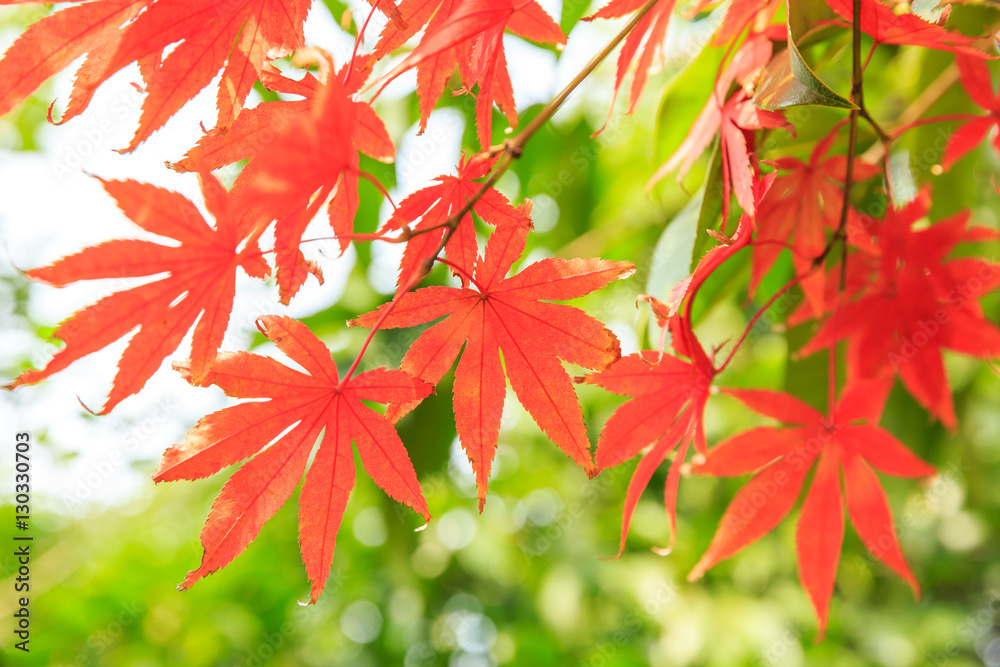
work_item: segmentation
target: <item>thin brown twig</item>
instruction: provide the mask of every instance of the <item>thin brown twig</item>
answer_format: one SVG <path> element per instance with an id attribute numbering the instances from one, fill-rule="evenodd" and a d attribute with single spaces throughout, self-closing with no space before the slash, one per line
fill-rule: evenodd
<path id="1" fill-rule="evenodd" d="M 833 316 L 833 340 L 830 346 L 828 360 L 828 416 L 831 422 L 835 422 L 836 392 L 836 333 L 840 302 L 845 291 L 848 259 L 847 244 L 847 224 L 851 205 L 850 198 L 853 182 L 854 163 L 857 147 L 858 117 L 864 109 L 863 96 L 863 70 L 861 58 L 861 0 L 853 0 L 852 31 L 852 76 L 851 99 L 858 109 L 851 111 L 848 150 L 846 161 L 844 192 L 839 223 L 837 231 L 824 254 L 839 240 L 841 247 L 841 269 L 837 295 L 834 305 Z"/>
<path id="2" fill-rule="evenodd" d="M 812 266 L 805 272 L 796 276 L 788 282 L 773 295 L 768 300 L 757 312 L 751 319 L 745 328 L 742 334 L 725 360 L 717 369 L 717 373 L 721 373 L 729 365 L 759 319 L 773 306 L 776 301 L 790 289 L 812 274 L 819 266 Z"/>
<path id="3" fill-rule="evenodd" d="M 886 144 L 891 143 L 893 137 L 890 133 L 883 129 L 883 127 L 875 120 L 864 106 L 861 106 L 859 110 L 859 115 L 866 120 L 875 132 L 882 144 Z"/>
<path id="4" fill-rule="evenodd" d="M 434 251 L 422 261 L 419 267 L 397 291 L 392 300 L 373 327 L 352 365 L 342 380 L 341 385 L 347 382 L 356 370 L 373 337 L 405 293 L 416 287 L 431 270 L 435 262 L 458 227 L 462 219 L 471 212 L 476 203 L 495 185 L 515 160 L 520 157 L 526 144 L 538 131 L 562 106 L 569 97 L 631 32 L 659 0 L 647 0 L 617 35 L 599 52 L 589 62 L 518 134 L 486 152 L 490 158 L 502 153 L 502 157 L 488 178 L 455 215 L 450 216 L 445 225 L 445 232 Z"/>
<path id="5" fill-rule="evenodd" d="M 960 80 L 960 73 L 956 64 L 952 62 L 915 98 L 889 127 L 889 133 L 894 137 L 904 128 L 912 126 L 956 83 Z M 864 162 L 871 164 L 881 160 L 886 150 L 887 146 L 881 143 L 875 143 L 859 158 Z M 1000 23 L 995 23 L 990 29 L 990 34 L 995 34 L 1000 28 Z"/>
<path id="6" fill-rule="evenodd" d="M 894 135 L 898 128 L 909 126 L 916 121 L 959 80 L 959 72 L 957 67 L 953 62 L 942 71 L 938 77 L 928 85 L 920 95 L 912 101 L 891 126 L 890 132 Z M 885 155 L 887 146 L 881 142 L 876 142 L 859 158 L 866 163 L 873 164 L 879 161 Z"/>

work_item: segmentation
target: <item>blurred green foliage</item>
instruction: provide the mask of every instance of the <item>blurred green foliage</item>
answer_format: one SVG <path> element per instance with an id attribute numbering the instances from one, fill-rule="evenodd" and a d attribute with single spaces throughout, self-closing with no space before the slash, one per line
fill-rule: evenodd
<path id="1" fill-rule="evenodd" d="M 904 550 L 925 591 L 920 602 L 847 531 L 827 639 L 814 646 L 815 622 L 795 567 L 794 514 L 779 529 L 692 584 L 684 577 L 707 546 L 726 504 L 744 480 L 682 479 L 676 549 L 667 557 L 654 556 L 649 548 L 667 542 L 669 530 L 661 499 L 666 470 L 659 471 L 640 502 L 623 559 L 600 560 L 616 551 L 624 493 L 635 461 L 589 480 L 546 439 L 509 394 L 497 464 L 484 514 L 476 514 L 474 489 L 456 442 L 448 374 L 435 395 L 399 424 L 435 517 L 426 529 L 360 474 L 340 531 L 331 580 L 317 606 L 299 607 L 309 589 L 298 553 L 294 497 L 234 563 L 181 594 L 174 587 L 200 560 L 197 534 L 223 478 L 148 487 L 128 505 L 77 517 L 61 515 L 56 501 L 35 522 L 32 652 L 15 656 L 8 634 L 0 647 L 0 663 L 42 665 L 353 665 L 745 665 L 1000 665 L 1000 544 L 1000 381 L 994 368 L 952 355 L 947 358 L 961 428 L 948 434 L 897 386 L 882 424 L 941 470 L 941 477 L 923 488 L 905 480 L 885 479 Z M 648 193 L 647 178 L 681 141 L 708 96 L 720 55 L 710 50 L 682 74 L 666 71 L 654 76 L 634 117 L 616 112 L 601 135 L 590 138 L 606 109 L 613 65 L 607 64 L 578 95 L 583 100 L 536 135 L 501 186 L 512 198 L 534 198 L 548 221 L 528 241 L 532 256 L 601 257 L 635 261 L 637 276 L 578 302 L 579 306 L 649 346 L 647 316 L 634 305 L 651 269 L 652 250 L 667 224 L 702 183 L 709 155 L 678 185 L 670 178 Z M 719 378 L 719 384 L 785 389 L 824 408 L 826 357 L 798 359 L 794 352 L 813 332 L 812 324 L 786 331 L 780 323 L 801 297 L 793 290 Z M 941 159 L 927 150 L 955 127 L 941 122 L 912 131 L 897 146 L 910 152 L 917 182 L 934 187 L 933 221 L 969 207 L 978 223 L 997 227 L 1000 199 L 989 180 L 998 167 L 997 154 L 985 143 L 944 175 L 930 169 Z M 866 73 L 867 101 L 875 118 L 893 120 L 952 62 L 948 53 L 881 46 Z M 792 275 L 785 257 L 753 299 L 745 294 L 750 258 L 745 256 L 707 284 L 697 310 L 701 337 L 721 347 L 736 338 L 762 303 Z M 363 246 L 343 300 L 306 322 L 337 349 L 337 362 L 349 364 L 367 332 L 344 328 L 344 321 L 386 300 L 366 283 L 372 255 Z M 761 157 L 804 156 L 844 112 L 799 107 L 787 113 L 797 132 L 772 132 Z M 735 401 L 719 396 L 710 403 L 705 422 L 712 442 L 759 422 Z M 842 41 L 810 58 L 827 84 L 845 92 L 851 60 Z M 380 332 L 363 365 L 396 365 L 418 330 Z M 34 150 L 33 129 L 44 120 L 44 93 L 4 120 L 21 137 L 13 148 Z M 622 400 L 589 386 L 578 388 L 592 436 Z M 978 112 L 958 86 L 952 86 L 928 110 L 933 114 Z M 360 228 L 373 230 L 382 197 L 368 184 L 361 185 Z M 441 103 L 466 115 L 466 149 L 476 145 L 470 98 L 445 96 Z M 13 558 L 0 555 L 3 616 L 11 618 Z M 983 8 L 956 6 L 952 21 L 969 30 L 989 20 Z M 416 121 L 416 103 L 408 99 L 379 110 Z M 587 7 L 565 0 L 562 18 L 568 28 Z M 28 295 L 19 279 L 8 281 L 20 316 Z M 879 202 L 882 183 L 857 194 L 860 207 Z M 156 442 L 139 472 L 148 476 L 166 442 Z M 387 186 L 395 182 L 393 168 L 365 162 Z M 992 294 L 983 303 L 993 321 L 1000 317 L 1000 296 Z M 875 140 L 862 124 L 862 152 Z M 538 112 L 538 107 L 522 110 L 522 125 Z M 328 1 L 339 19 L 346 6 Z M 667 94 L 658 96 L 664 82 L 676 79 Z M 497 141 L 506 124 L 496 115 Z"/>

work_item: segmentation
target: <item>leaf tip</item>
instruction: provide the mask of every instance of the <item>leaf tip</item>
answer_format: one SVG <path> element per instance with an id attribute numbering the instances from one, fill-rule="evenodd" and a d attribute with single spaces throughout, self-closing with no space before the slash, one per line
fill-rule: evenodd
<path id="1" fill-rule="evenodd" d="M 96 412 L 87 406 L 78 394 L 76 397 L 79 403 L 83 408 L 88 413 L 93 416 L 102 416 L 108 414 L 115 404 L 109 404 L 103 409 L 99 412 Z"/>
<path id="2" fill-rule="evenodd" d="M 268 335 L 268 325 L 270 317 L 265 315 L 258 317 L 255 321 L 255 325 L 259 332 L 263 335 L 267 337 Z"/>
<path id="3" fill-rule="evenodd" d="M 316 602 L 318 598 L 318 594 L 310 594 L 309 598 L 305 600 L 298 600 L 297 602 L 298 606 L 303 607 L 307 607 L 312 605 Z"/>
<path id="4" fill-rule="evenodd" d="M 714 562 L 710 555 L 709 551 L 698 561 L 689 573 L 686 578 L 688 582 L 695 582 L 702 578 L 705 574 L 712 566 Z"/>
<path id="5" fill-rule="evenodd" d="M 174 361 L 171 365 L 172 369 L 179 373 L 186 382 L 192 383 L 192 377 L 189 359 L 184 361 Z"/>
<path id="6" fill-rule="evenodd" d="M 619 262 L 620 269 L 617 275 L 618 280 L 626 279 L 632 277 L 637 271 L 635 264 L 631 262 Z"/>
<path id="7" fill-rule="evenodd" d="M 201 568 L 188 572 L 183 581 L 180 582 L 176 587 L 177 590 L 182 592 L 188 590 L 197 581 L 202 577 Z"/>
<path id="8" fill-rule="evenodd" d="M 13 268 L 24 278 L 32 278 L 31 272 L 24 270 L 15 264 L 8 248 L 6 239 L 2 239 L 0 242 L 0 247 L 2 247 L 4 255 L 9 265 Z"/>
<path id="9" fill-rule="evenodd" d="M 55 119 L 54 121 L 53 110 L 57 101 L 54 98 L 47 109 L 46 116 L 48 122 L 53 125 L 56 126 L 63 124 L 69 118 L 63 118 L 57 121 Z"/>

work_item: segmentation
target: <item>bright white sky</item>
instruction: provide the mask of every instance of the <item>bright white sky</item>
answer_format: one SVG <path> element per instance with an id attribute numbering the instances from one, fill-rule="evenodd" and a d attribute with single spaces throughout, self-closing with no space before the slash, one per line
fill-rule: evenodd
<path id="1" fill-rule="evenodd" d="M 129 84 L 139 78 L 134 67 L 119 73 L 99 89 L 85 114 L 60 127 L 45 125 L 38 129 L 39 152 L 0 151 L 0 236 L 9 258 L 0 263 L 0 275 L 17 275 L 10 262 L 24 268 L 41 266 L 83 248 L 115 237 L 140 237 L 143 233 L 128 222 L 91 174 L 113 179 L 131 178 L 181 192 L 202 206 L 195 176 L 166 170 L 162 162 L 177 159 L 202 136 L 198 125 L 213 126 L 215 85 L 210 86 L 133 154 L 121 156 L 112 150 L 126 145 L 135 127 L 142 98 Z M 35 502 L 47 502 L 49 512 L 78 516 L 92 506 L 129 501 L 134 511 L 140 512 L 153 491 L 147 474 L 165 447 L 180 441 L 199 417 L 233 402 L 216 389 L 192 389 L 169 367 L 169 359 L 140 394 L 123 402 L 111 415 L 94 419 L 82 411 L 76 397 L 96 410 L 102 404 L 124 345 L 123 341 L 78 362 L 46 382 L 2 395 L 0 421 L 10 430 L 29 430 L 35 439 L 47 432 L 49 447 L 34 447 L 33 482 Z M 518 109 L 547 100 L 578 71 L 615 29 L 615 23 L 580 24 L 557 64 L 552 54 L 508 35 L 506 45 Z M 296 317 L 311 315 L 337 302 L 354 262 L 353 249 L 340 259 L 328 244 L 322 259 L 327 284 L 320 288 L 311 279 L 289 309 L 277 304 L 273 287 L 247 278 L 238 285 L 236 305 L 224 349 L 246 348 L 258 314 L 283 312 Z M 463 121 L 457 113 L 444 109 L 433 114 L 425 135 L 417 138 L 416 127 L 388 127 L 398 147 L 396 202 L 443 173 L 453 173 L 458 159 Z M 35 321 L 54 326 L 79 308 L 111 292 L 110 281 L 96 281 L 60 289 L 32 283 L 29 313 Z M 38 341 L 12 313 L 12 295 L 0 292 L 0 352 L 7 366 L 28 354 L 39 369 L 57 347 Z M 332 51 L 338 65 L 349 57 L 353 43 L 319 1 L 306 24 L 307 43 L 321 45 Z M 604 67 L 598 84 L 562 109 L 556 119 L 571 119 L 584 112 L 602 121 L 609 101 L 611 67 Z M 383 244 L 377 247 L 378 264 L 369 275 L 377 289 L 391 291 L 399 246 Z M 383 92 L 383 104 L 413 92 L 413 75 L 402 77 Z M 73 68 L 55 78 L 50 90 L 61 105 L 68 98 Z M 501 182 L 509 196 L 524 196 L 514 178 Z M 560 16 L 561 0 L 539 0 L 553 16 Z M 0 51 L 6 48 L 17 35 L 0 27 Z M 382 17 L 376 13 L 367 32 L 374 37 L 381 30 Z M 0 149 L 11 133 L 0 118 Z M 350 3 L 360 13 L 371 9 L 363 0 Z M 320 223 L 305 236 L 327 235 Z M 11 463 L 5 459 L 0 466 L 8 480 Z M 173 358 L 184 358 L 187 340 Z M 580 98 L 588 101 L 587 110 L 581 109 Z"/>

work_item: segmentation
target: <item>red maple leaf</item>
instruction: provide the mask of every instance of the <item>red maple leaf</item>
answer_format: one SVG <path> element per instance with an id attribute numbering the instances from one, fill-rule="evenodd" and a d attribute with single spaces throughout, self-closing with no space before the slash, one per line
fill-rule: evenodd
<path id="1" fill-rule="evenodd" d="M 753 231 L 750 215 L 744 213 L 732 238 L 708 251 L 690 276 L 681 281 L 670 292 L 670 303 L 663 304 L 653 297 L 645 296 L 665 334 L 669 329 L 672 346 L 677 354 L 687 357 L 690 361 L 663 354 L 662 345 L 659 351 L 646 350 L 624 358 L 609 369 L 584 376 L 580 381 L 600 386 L 614 393 L 634 397 L 615 411 L 602 430 L 598 443 L 596 463 L 599 469 L 614 467 L 632 458 L 649 445 L 654 445 L 643 456 L 631 479 L 626 496 L 618 557 L 622 555 L 632 515 L 642 493 L 657 468 L 677 448 L 668 476 L 665 492 L 665 506 L 671 526 L 670 544 L 662 552 L 670 551 L 676 539 L 676 501 L 681 469 L 692 439 L 698 452 L 703 454 L 707 451 L 703 423 L 704 412 L 714 379 L 719 371 L 695 335 L 692 324 L 693 298 L 710 275 L 730 257 L 748 244 Z M 756 198 L 764 197 L 773 180 L 773 174 L 755 185 Z M 685 312 L 679 312 L 686 299 Z"/>
<path id="2" fill-rule="evenodd" d="M 713 447 L 704 462 L 691 468 L 694 473 L 721 476 L 737 476 L 756 473 L 731 501 L 709 548 L 690 573 L 689 580 L 697 579 L 716 563 L 733 555 L 775 528 L 794 506 L 809 471 L 819 461 L 799 519 L 796 539 L 800 577 L 818 617 L 820 638 L 825 633 L 829 603 L 834 585 L 844 531 L 843 505 L 845 497 L 849 516 L 862 541 L 874 555 L 900 575 L 919 597 L 919 586 L 900 551 L 887 498 L 872 467 L 886 475 L 901 477 L 924 477 L 936 474 L 934 468 L 919 459 L 890 434 L 877 426 L 889 383 L 857 385 L 844 394 L 829 418 L 789 394 L 765 390 L 724 390 L 762 415 L 796 426 L 790 428 L 758 427 L 738 434 Z M 840 474 L 844 476 L 845 492 L 840 489 Z"/>
<path id="3" fill-rule="evenodd" d="M 893 9 L 878 0 L 861 0 L 861 30 L 874 38 L 877 43 L 888 44 L 906 44 L 967 54 L 979 58 L 990 57 L 973 46 L 977 38 L 967 36 L 947 31 L 938 24 L 929 22 L 914 13 L 895 13 Z M 853 11 L 852 0 L 827 0 L 827 4 L 849 24 L 853 21 Z"/>
<path id="4" fill-rule="evenodd" d="M 277 278 L 282 302 L 287 304 L 310 273 L 318 273 L 318 268 L 305 260 L 299 248 L 303 232 L 322 206 L 326 205 L 330 223 L 343 251 L 350 242 L 358 206 L 359 148 L 390 160 L 394 153 L 392 143 L 381 121 L 367 104 L 355 102 L 338 75 L 331 75 L 323 86 L 313 86 L 312 98 L 296 103 L 277 103 L 302 105 L 301 109 L 296 108 L 288 121 L 283 130 L 271 133 L 269 142 L 258 148 L 253 141 L 218 148 L 213 144 L 200 144 L 198 150 L 210 155 L 225 152 L 228 157 L 252 149 L 256 152 L 234 183 L 233 194 L 251 217 L 261 226 L 275 220 Z M 253 128 L 285 112 L 287 108 L 274 106 L 251 116 Z M 193 164 L 199 165 L 195 154 Z"/>
<path id="5" fill-rule="evenodd" d="M 480 511 L 484 504 L 492 461 L 495 455 L 505 394 L 504 370 L 519 401 L 553 442 L 590 474 L 595 473 L 588 438 L 569 374 L 560 365 L 559 359 L 591 369 L 604 369 L 620 358 L 618 339 L 596 319 L 575 308 L 543 301 L 577 298 L 635 273 L 633 264 L 596 259 L 544 259 L 505 279 L 513 263 L 522 255 L 529 226 L 504 225 L 495 230 L 469 278 L 470 286 L 458 288 L 440 286 L 423 288 L 403 295 L 381 326 L 389 328 L 410 327 L 448 316 L 424 332 L 407 351 L 400 368 L 432 384 L 438 383 L 466 345 L 455 371 L 454 406 L 458 435 L 477 477 Z M 373 327 L 390 305 L 386 304 L 348 324 Z M 411 410 L 417 402 L 395 402 L 386 413 L 396 420 Z M 498 354 L 503 351 L 503 369 Z"/>
<path id="6" fill-rule="evenodd" d="M 648 79 L 649 72 L 658 54 L 662 54 L 670 19 L 677 0 L 661 0 L 644 16 L 626 38 L 618 59 L 614 92 L 616 98 L 631 64 L 642 47 L 642 52 L 639 56 L 629 93 L 628 114 L 633 112 L 644 89 Z M 593 15 L 582 19 L 589 21 L 601 18 L 606 19 L 620 18 L 636 11 L 645 4 L 644 0 L 612 0 Z"/>
<path id="7" fill-rule="evenodd" d="M 6 388 L 39 382 L 81 358 L 103 348 L 138 328 L 125 349 L 109 397 L 100 414 L 105 414 L 125 398 L 139 391 L 193 326 L 191 373 L 196 380 L 204 376 L 213 360 L 225 334 L 233 303 L 237 267 L 254 277 L 264 278 L 270 273 L 253 236 L 239 222 L 231 200 L 219 182 L 209 174 L 201 174 L 201 185 L 207 207 L 216 220 L 216 229 L 210 228 L 194 205 L 178 193 L 134 181 L 101 181 L 126 216 L 143 230 L 179 242 L 180 246 L 164 245 L 150 241 L 123 239 L 108 241 L 62 259 L 49 266 L 28 271 L 26 276 L 60 287 L 82 280 L 143 277 L 169 273 L 162 279 L 114 293 L 75 313 L 55 330 L 52 336 L 66 343 L 42 370 L 27 370 Z"/>
<path id="8" fill-rule="evenodd" d="M 373 52 L 365 57 L 370 62 L 378 61 L 402 45 L 426 26 L 425 36 L 439 31 L 463 0 L 402 0 L 399 9 L 407 27 L 402 29 L 393 24 L 385 26 Z M 471 39 L 457 43 L 453 48 L 444 50 L 432 57 L 423 58 L 417 65 L 417 90 L 420 112 L 420 133 L 426 128 L 426 122 L 441 96 L 448 81 L 457 66 L 461 67 L 463 81 L 471 81 L 471 50 L 475 41 Z M 473 87 L 474 83 L 467 83 L 467 88 Z"/>
<path id="9" fill-rule="evenodd" d="M 300 322 L 286 317 L 262 316 L 257 323 L 260 329 L 277 347 L 307 372 L 297 371 L 270 358 L 246 352 L 222 353 L 200 384 L 217 384 L 229 397 L 270 399 L 239 404 L 203 417 L 180 444 L 169 447 L 153 477 L 156 482 L 203 478 L 252 456 L 224 485 L 213 505 L 201 535 L 204 554 L 200 567 L 188 573 L 180 588 L 186 589 L 199 579 L 227 565 L 254 540 L 263 525 L 287 501 L 301 478 L 321 432 L 325 432 L 304 481 L 299 501 L 299 536 L 302 555 L 311 584 L 310 604 L 318 600 L 330 571 L 336 537 L 355 478 L 352 439 L 356 444 L 367 474 L 391 497 L 430 519 L 425 499 L 405 447 L 388 419 L 366 406 L 362 400 L 384 403 L 423 399 L 433 388 L 402 371 L 379 368 L 342 380 L 326 346 Z M 176 367 L 193 382 L 189 367 L 180 363 Z"/>
<path id="10" fill-rule="evenodd" d="M 407 30 L 397 34 L 384 34 L 374 54 L 379 58 L 413 34 L 429 19 L 428 29 L 417 48 L 387 75 L 385 84 L 415 66 L 418 70 L 417 89 L 421 102 L 421 128 L 435 105 L 457 63 L 466 92 L 478 84 L 476 111 L 478 136 L 484 149 L 492 144 L 492 109 L 495 102 L 513 127 L 518 121 L 503 43 L 503 35 L 505 30 L 535 42 L 550 44 L 565 44 L 566 36 L 548 14 L 533 0 L 435 0 L 429 3 L 403 1 L 401 11 L 408 24 Z"/>
<path id="11" fill-rule="evenodd" d="M 967 122 L 956 130 L 947 144 L 941 166 L 947 170 L 958 160 L 970 151 L 984 139 L 993 127 L 1000 128 L 1000 93 L 995 95 L 989 67 L 980 59 L 957 53 L 956 60 L 963 86 L 971 99 L 988 112 L 981 117 Z M 1000 153 L 1000 132 L 993 139 L 994 148 Z"/>
<path id="12" fill-rule="evenodd" d="M 676 448 L 665 486 L 664 501 L 671 528 L 670 542 L 665 549 L 657 549 L 658 554 L 670 552 L 676 539 L 676 502 L 681 471 L 692 440 L 698 453 L 705 454 L 707 450 L 703 424 L 704 412 L 716 376 L 728 363 L 732 355 L 718 367 L 714 362 L 715 354 L 709 355 L 695 334 L 693 327 L 693 305 L 695 296 L 713 272 L 749 243 L 754 229 L 751 216 L 744 211 L 733 236 L 704 254 L 692 274 L 670 289 L 670 303 L 664 304 L 652 297 L 646 296 L 665 335 L 669 329 L 673 350 L 690 361 L 663 354 L 663 337 L 659 351 L 647 350 L 624 358 L 609 369 L 583 377 L 579 380 L 597 385 L 615 393 L 633 397 L 615 411 L 602 430 L 597 446 L 597 467 L 603 469 L 616 466 L 632 458 L 646 447 L 652 445 L 643 455 L 630 481 L 625 502 L 618 557 L 622 555 L 633 513 L 640 497 L 656 470 Z M 759 202 L 767 193 L 775 178 L 773 173 L 753 184 L 754 198 Z"/>
<path id="13" fill-rule="evenodd" d="M 783 127 L 786 123 L 781 113 L 758 109 L 747 91 L 771 57 L 772 41 L 761 35 L 756 35 L 741 47 L 714 87 L 713 92 L 702 111 L 694 122 L 685 138 L 667 161 L 655 173 L 648 183 L 653 185 L 677 168 L 679 182 L 697 159 L 712 142 L 717 133 L 721 134 L 724 220 L 731 193 L 735 193 L 736 198 L 743 210 L 753 215 L 755 211 L 754 184 L 756 158 L 752 145 L 754 130 Z M 739 82 L 743 87 L 723 102 L 733 81 Z"/>
<path id="14" fill-rule="evenodd" d="M 879 247 L 877 234 L 881 221 L 859 213 L 853 209 L 849 210 L 846 234 L 849 249 L 858 251 L 849 253 L 845 274 L 841 275 L 842 268 L 837 262 L 828 267 L 828 273 L 834 274 L 825 276 L 821 304 L 818 310 L 812 297 L 805 300 L 787 318 L 785 322 L 788 327 L 798 326 L 831 313 L 835 306 L 852 300 L 869 287 L 872 275 L 878 273 L 881 262 L 881 251 Z"/>
<path id="15" fill-rule="evenodd" d="M 651 445 L 650 449 L 644 453 L 630 481 L 625 501 L 618 557 L 622 555 L 634 510 L 643 491 L 649 483 L 655 471 L 676 448 L 664 491 L 664 501 L 671 528 L 670 544 L 661 553 L 669 552 L 676 540 L 676 501 L 681 469 L 693 439 L 699 452 L 706 451 L 703 421 L 705 408 L 716 371 L 710 364 L 690 362 L 654 351 L 647 350 L 623 358 L 609 369 L 602 372 L 586 375 L 582 380 L 617 394 L 633 397 L 614 412 L 602 430 L 597 446 L 596 463 L 599 469 L 611 468 L 629 460 Z M 675 348 L 683 349 L 679 332 L 675 329 Z"/>
<path id="16" fill-rule="evenodd" d="M 214 128 L 205 134 L 183 159 L 168 166 L 179 172 L 214 170 L 242 160 L 250 160 L 270 144 L 281 140 L 279 136 L 297 122 L 308 122 L 306 112 L 313 108 L 317 92 L 323 84 L 308 72 L 299 80 L 289 78 L 268 64 L 261 72 L 260 81 L 267 89 L 284 94 L 300 96 L 302 100 L 281 100 L 265 102 L 242 112 L 229 129 Z M 395 156 L 395 148 L 383 123 L 369 103 L 350 98 L 354 113 L 354 123 L 351 129 L 351 138 L 355 147 L 362 153 L 382 162 L 391 162 Z M 349 94 L 354 94 L 363 83 L 368 71 L 352 70 L 351 80 L 345 90 Z M 343 78 L 345 71 L 343 67 L 335 76 Z"/>
<path id="17" fill-rule="evenodd" d="M 280 100 L 263 102 L 252 108 L 243 110 L 235 122 L 228 128 L 214 128 L 205 133 L 180 161 L 168 163 L 169 168 L 179 172 L 206 170 L 215 170 L 230 164 L 255 157 L 259 151 L 275 140 L 276 134 L 286 130 L 297 119 L 312 108 L 314 95 L 321 84 L 311 73 L 306 73 L 301 80 L 289 79 L 271 66 L 265 66 L 260 75 L 261 82 L 268 90 L 303 97 L 298 100 Z"/>
<path id="18" fill-rule="evenodd" d="M 942 359 L 943 348 L 982 358 L 1000 357 L 1000 329 L 985 319 L 977 300 L 1000 285 L 1000 265 L 975 257 L 943 261 L 960 242 L 977 242 L 996 238 L 996 232 L 979 227 L 968 229 L 969 213 L 962 213 L 919 230 L 912 229 L 915 222 L 925 217 L 930 205 L 930 193 L 925 188 L 916 199 L 901 210 L 889 209 L 878 233 L 879 269 L 856 299 L 839 307 L 835 315 L 828 317 L 812 340 L 799 351 L 806 356 L 841 340 L 848 339 L 848 359 L 852 377 L 862 380 L 897 373 L 913 397 L 952 430 L 957 426 L 951 394 Z"/>
<path id="19" fill-rule="evenodd" d="M 487 175 L 495 161 L 479 156 L 466 161 L 463 155 L 458 168 L 458 176 L 443 175 L 436 178 L 437 183 L 413 193 L 401 202 L 383 227 L 382 234 L 406 228 L 410 234 L 416 233 L 407 242 L 401 262 L 397 287 L 407 286 L 422 269 L 423 262 L 434 253 L 444 233 L 447 221 L 459 212 L 482 186 L 475 181 Z M 444 250 L 446 255 L 454 266 L 452 270 L 467 287 L 468 277 L 474 272 L 478 251 L 475 224 L 471 212 L 460 219 Z M 527 209 L 515 208 L 503 194 L 491 187 L 475 202 L 472 209 L 483 221 L 496 227 L 511 225 L 526 227 L 530 225 Z"/>
<path id="20" fill-rule="evenodd" d="M 126 151 L 132 151 L 208 84 L 222 70 L 218 99 L 219 127 L 228 127 L 237 117 L 252 86 L 267 61 L 303 46 L 303 24 L 312 0 L 93 0 L 58 12 L 33 24 L 9 49 L 0 64 L 0 115 L 10 111 L 49 78 L 86 53 L 86 57 L 75 76 L 71 99 L 59 122 L 64 122 L 84 111 L 98 87 L 114 74 L 135 61 L 139 63 L 147 94 L 143 104 L 139 127 Z M 176 44 L 164 58 L 163 51 Z"/>
<path id="21" fill-rule="evenodd" d="M 827 242 L 826 228 L 834 230 L 838 227 L 843 203 L 843 186 L 846 168 L 846 155 L 825 157 L 837 134 L 833 132 L 817 144 L 812 152 L 808 162 L 792 157 L 779 158 L 773 163 L 781 172 L 767 196 L 763 200 L 756 217 L 757 233 L 754 240 L 753 268 L 748 291 L 753 294 L 763 278 L 774 265 L 786 242 L 791 241 L 792 259 L 797 274 L 804 275 L 812 268 L 813 261 L 822 254 Z M 825 313 L 825 275 L 820 271 L 804 277 L 800 284 L 816 317 Z M 855 183 L 881 173 L 877 166 L 855 161 L 853 177 Z M 847 228 L 852 231 L 857 226 L 853 225 Z"/>

